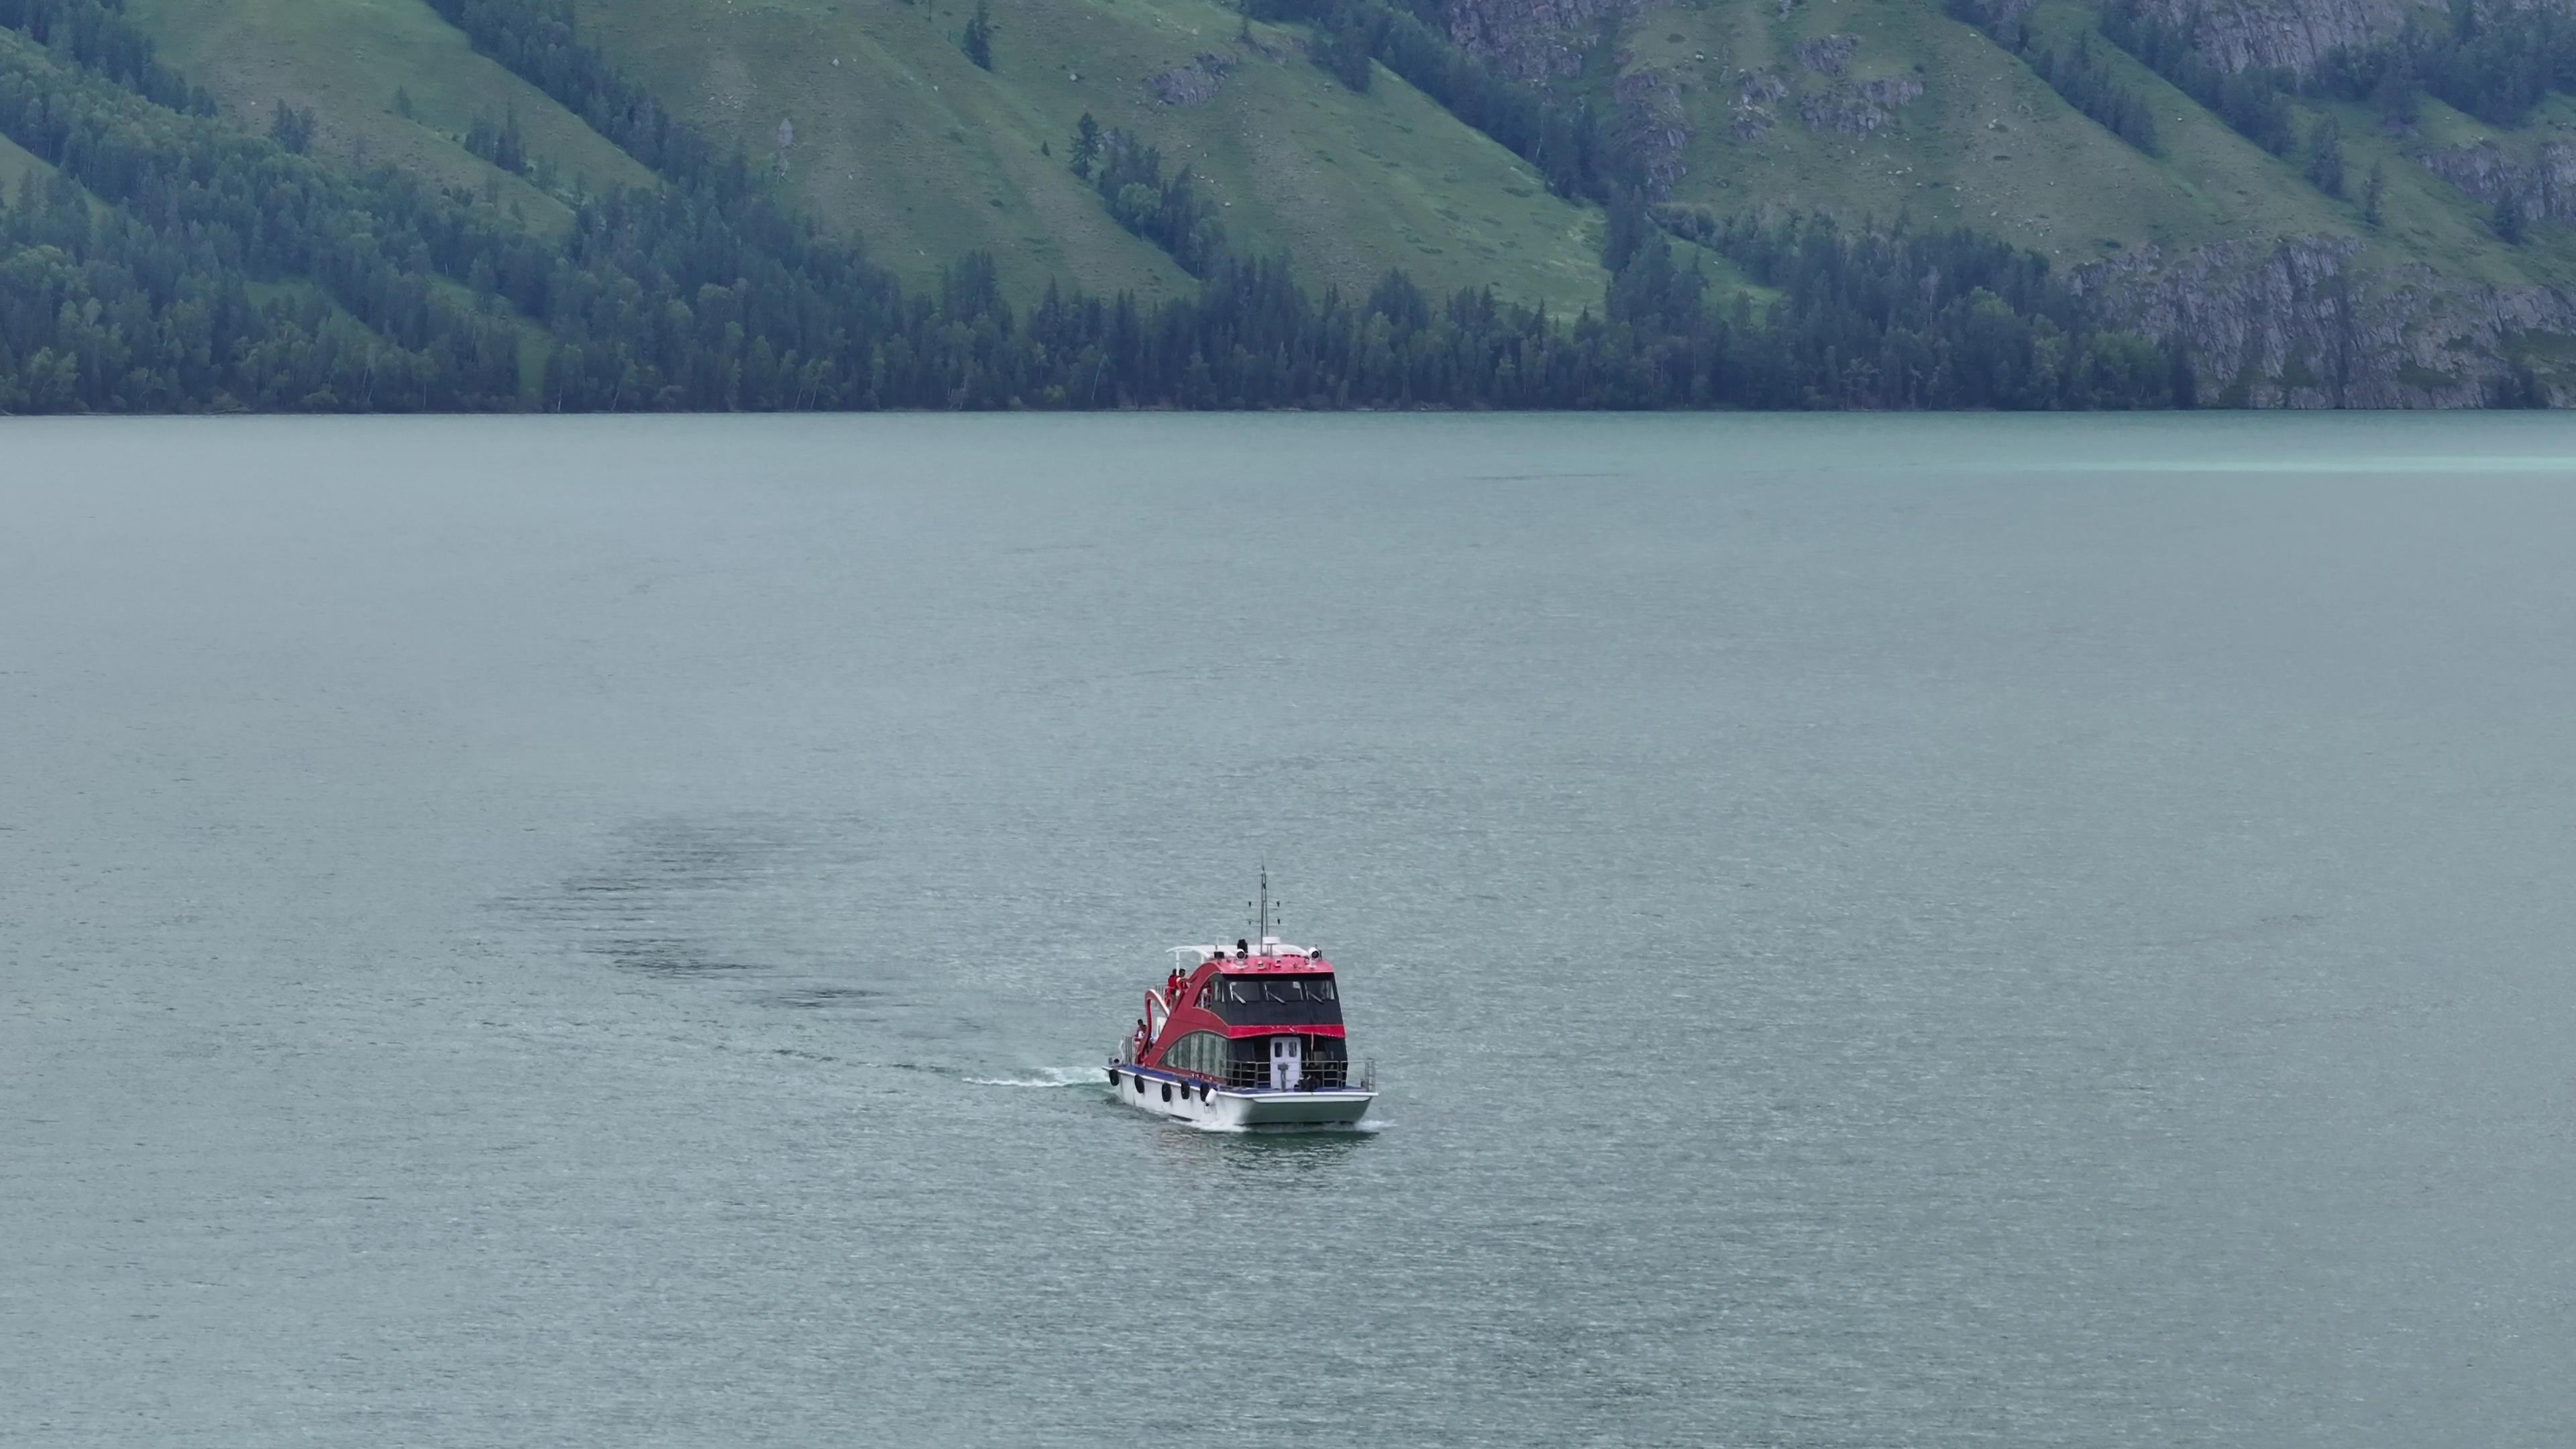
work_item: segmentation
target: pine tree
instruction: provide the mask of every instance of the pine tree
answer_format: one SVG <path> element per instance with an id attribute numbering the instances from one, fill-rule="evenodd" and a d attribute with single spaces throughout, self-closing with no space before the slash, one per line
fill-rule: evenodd
<path id="1" fill-rule="evenodd" d="M 2520 245 L 2526 237 L 2527 223 L 2522 202 L 2517 192 L 2507 189 L 2500 197 L 2494 209 L 2492 225 L 2497 237 L 2511 245 Z"/>
<path id="2" fill-rule="evenodd" d="M 501 169 L 515 175 L 524 172 L 526 164 L 524 145 L 513 101 L 507 107 L 503 126 L 497 135 L 492 159 Z"/>
<path id="3" fill-rule="evenodd" d="M 1336 8 L 1327 21 L 1316 59 L 1320 65 L 1353 92 L 1367 93 L 1372 79 L 1372 56 L 1376 40 L 1374 29 L 1362 6 L 1353 4 Z"/>
<path id="4" fill-rule="evenodd" d="M 979 68 L 988 71 L 993 69 L 992 41 L 995 31 L 988 0 L 978 0 L 977 7 L 961 35 L 961 48 L 969 60 Z"/>
<path id="5" fill-rule="evenodd" d="M 2339 124 L 2333 116 L 2320 118 L 2310 133 L 2309 157 L 2305 170 L 2308 180 L 2327 195 L 2339 198 L 2345 193 L 2345 164 L 2340 142 Z"/>
<path id="6" fill-rule="evenodd" d="M 282 98 L 276 101 L 269 137 L 282 148 L 300 155 L 309 148 L 315 126 L 314 114 L 309 110 L 300 110 L 290 107 Z"/>
<path id="7" fill-rule="evenodd" d="M 2413 83 L 2402 53 L 2383 66 L 2370 94 L 2370 102 L 2383 129 L 2393 133 L 2402 133 L 2413 128 L 2416 118 Z"/>
<path id="8" fill-rule="evenodd" d="M 1092 114 L 1087 111 L 1079 117 L 1073 142 L 1069 150 L 1069 166 L 1074 175 L 1085 180 L 1090 179 L 1093 166 L 1100 153 L 1102 145 L 1102 130 Z"/>
<path id="9" fill-rule="evenodd" d="M 2362 207 L 2363 220 L 2370 226 L 2376 227 L 2382 224 L 2385 183 L 2384 163 L 2375 160 L 2366 178 Z"/>
<path id="10" fill-rule="evenodd" d="M 1624 268 L 1653 235 L 1653 228 L 1642 194 L 1625 190 L 1607 209 L 1607 227 L 1602 262 L 1605 269 L 1614 273 Z"/>

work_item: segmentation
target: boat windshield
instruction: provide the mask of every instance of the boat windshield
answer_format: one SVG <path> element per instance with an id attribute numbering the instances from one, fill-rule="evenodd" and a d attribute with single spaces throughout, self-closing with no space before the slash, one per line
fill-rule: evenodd
<path id="1" fill-rule="evenodd" d="M 1307 1002 L 1329 1003 L 1337 1000 L 1334 981 L 1329 976 L 1309 977 L 1253 978 L 1231 978 L 1226 981 L 1226 1000 L 1238 1004 L 1270 1003 L 1291 1004 Z"/>
<path id="2" fill-rule="evenodd" d="M 1332 977 L 1320 974 L 1283 976 L 1230 976 L 1222 979 L 1212 1005 L 1231 1024 L 1244 1025 L 1325 1024 L 1341 1021 L 1336 983 Z"/>

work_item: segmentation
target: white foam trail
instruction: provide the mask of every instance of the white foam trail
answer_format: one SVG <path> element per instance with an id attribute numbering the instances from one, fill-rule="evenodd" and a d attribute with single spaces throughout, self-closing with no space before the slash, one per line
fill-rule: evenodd
<path id="1" fill-rule="evenodd" d="M 1048 1088 L 1089 1085 L 1106 1085 L 1098 1067 L 1076 1068 L 1035 1068 L 1031 1075 L 1007 1077 L 967 1076 L 964 1080 L 972 1084 L 1003 1087 Z"/>

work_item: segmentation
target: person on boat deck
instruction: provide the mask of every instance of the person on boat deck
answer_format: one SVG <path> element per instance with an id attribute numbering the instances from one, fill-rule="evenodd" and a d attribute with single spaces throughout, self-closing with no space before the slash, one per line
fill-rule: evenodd
<path id="1" fill-rule="evenodd" d="M 1150 1040 L 1144 1019 L 1140 1017 L 1136 1022 L 1132 1035 L 1132 1044 L 1131 1058 L 1140 1061 Z"/>
<path id="2" fill-rule="evenodd" d="M 1183 973 L 1176 966 L 1167 977 L 1165 992 L 1166 1002 L 1174 1006 L 1179 1006 L 1181 989 L 1185 980 Z"/>

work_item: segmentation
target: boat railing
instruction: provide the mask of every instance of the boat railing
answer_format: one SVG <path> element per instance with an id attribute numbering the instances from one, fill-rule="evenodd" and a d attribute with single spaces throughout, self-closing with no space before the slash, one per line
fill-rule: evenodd
<path id="1" fill-rule="evenodd" d="M 1374 1092 L 1377 1087 L 1374 1057 L 1348 1064 L 1331 1061 L 1307 1061 L 1302 1064 L 1299 1087 L 1274 1089 L 1268 1085 L 1266 1063 L 1247 1063 L 1253 1070 L 1226 1075 L 1187 1071 L 1170 1067 L 1146 1068 L 1190 1083 L 1204 1083 L 1224 1091 L 1277 1091 L 1356 1090 Z M 1128 1043 L 1123 1042 L 1108 1056 L 1111 1068 L 1133 1071 L 1138 1065 Z"/>

